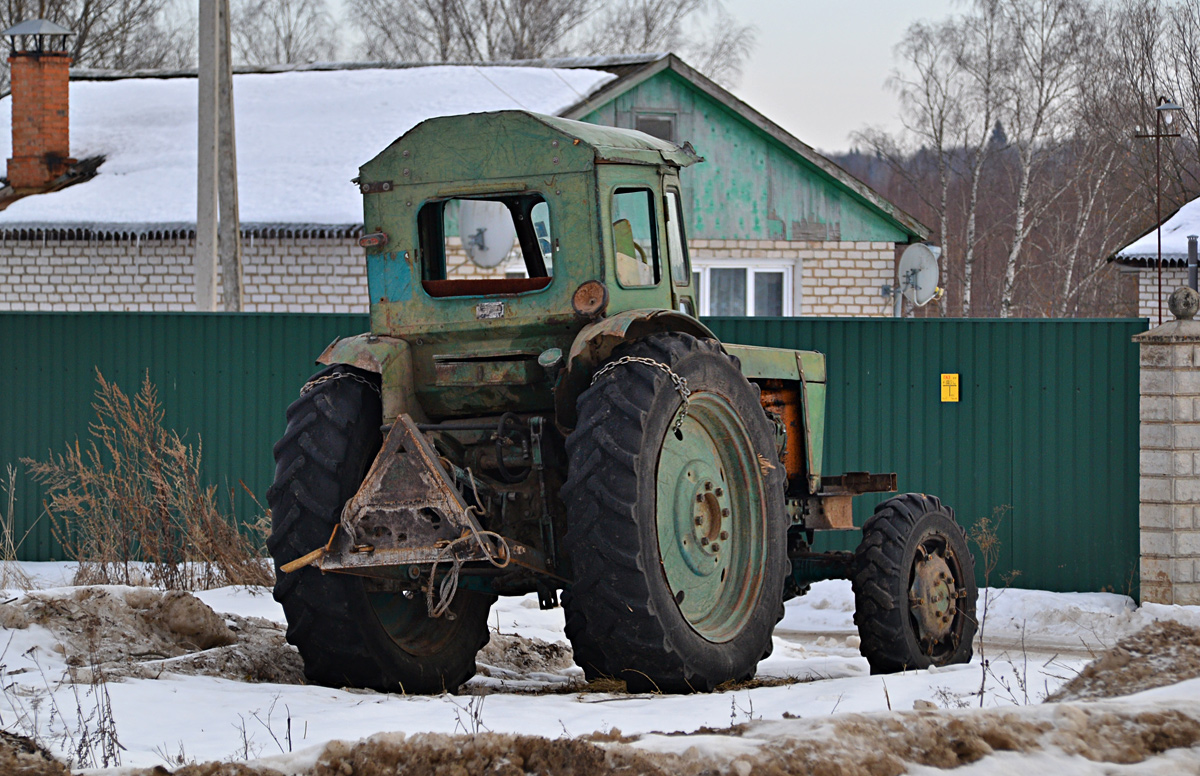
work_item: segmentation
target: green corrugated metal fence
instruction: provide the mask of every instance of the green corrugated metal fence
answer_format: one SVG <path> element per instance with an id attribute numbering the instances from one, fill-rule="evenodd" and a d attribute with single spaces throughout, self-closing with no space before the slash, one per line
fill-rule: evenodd
<path id="1" fill-rule="evenodd" d="M 1137 352 L 1129 337 L 1145 329 L 1142 321 L 1021 321 L 842 319 L 709 319 L 717 335 L 730 342 L 821 350 L 828 355 L 830 387 L 825 459 L 827 471 L 897 471 L 901 488 L 938 494 L 968 523 L 1004 505 L 1012 508 L 1003 525 L 1004 551 L 997 574 L 1019 569 L 1016 585 L 1061 590 L 1133 589 L 1137 560 Z M 240 478 L 262 499 L 272 475 L 271 445 L 284 429 L 284 410 L 313 368 L 313 359 L 333 337 L 364 331 L 369 323 L 363 315 L 47 313 L 0 313 L 0 335 L 10 366 L 0 376 L 0 468 L 23 457 L 40 458 L 87 434 L 96 369 L 132 394 L 146 371 L 158 388 L 168 426 L 203 444 L 205 476 L 221 486 L 236 486 Z M 18 537 L 33 525 L 19 553 L 25 559 L 50 559 L 59 552 L 46 519 L 38 520 L 43 496 L 21 469 L 17 509 Z M 961 402 L 940 402 L 940 374 L 961 375 Z M 240 515 L 252 516 L 254 507 L 240 492 L 234 503 Z M 877 498 L 865 497 L 856 514 L 861 522 Z"/>
<path id="2" fill-rule="evenodd" d="M 1020 571 L 1014 585 L 1062 591 L 1111 589 L 1120 592 L 1136 592 L 1138 553 L 1138 352 L 1130 337 L 1146 329 L 1142 320 L 728 319 L 707 320 L 720 339 L 748 344 L 818 350 L 827 353 L 829 386 L 825 460 L 827 471 L 896 471 L 901 491 L 920 491 L 940 496 L 967 526 L 998 508 L 1011 507 L 1002 524 L 1003 551 L 995 576 Z M 960 374 L 960 402 L 941 403 L 941 374 Z M 856 499 L 856 522 L 861 524 L 881 496 Z"/>
<path id="3" fill-rule="evenodd" d="M 203 472 L 212 483 L 237 490 L 236 513 L 253 518 L 255 507 L 237 484 L 242 479 L 262 501 L 273 474 L 272 445 L 284 428 L 284 411 L 314 368 L 314 359 L 335 336 L 362 332 L 369 327 L 366 315 L 203 314 L 169 313 L 0 313 L 0 342 L 4 346 L 8 368 L 0 373 L 0 470 L 26 456 L 45 460 L 50 450 L 60 452 L 67 442 L 87 439 L 97 369 L 129 395 L 135 393 L 147 371 L 165 408 L 165 424 L 203 447 Z M 43 495 L 26 476 L 18 480 L 18 538 L 33 524 L 19 554 L 24 559 L 49 560 L 60 552 L 46 518 L 37 521 Z"/>

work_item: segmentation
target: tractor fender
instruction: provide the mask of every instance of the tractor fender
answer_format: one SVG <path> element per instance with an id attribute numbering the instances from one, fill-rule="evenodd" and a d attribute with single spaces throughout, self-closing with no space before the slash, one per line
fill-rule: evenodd
<path id="1" fill-rule="evenodd" d="M 402 414 L 408 414 L 418 422 L 427 422 L 427 415 L 416 399 L 413 375 L 413 366 L 410 345 L 404 340 L 396 337 L 366 333 L 350 337 L 335 339 L 317 358 L 318 363 L 328 365 L 343 364 L 381 375 L 381 391 L 384 421 L 389 424 Z"/>
<path id="2" fill-rule="evenodd" d="M 556 424 L 565 435 L 576 425 L 576 399 L 587 388 L 596 369 L 608 359 L 619 345 L 659 332 L 683 332 L 702 338 L 717 339 L 711 330 L 695 318 L 683 313 L 665 309 L 636 309 L 618 313 L 584 326 L 577 334 L 570 349 L 565 370 L 555 389 Z"/>

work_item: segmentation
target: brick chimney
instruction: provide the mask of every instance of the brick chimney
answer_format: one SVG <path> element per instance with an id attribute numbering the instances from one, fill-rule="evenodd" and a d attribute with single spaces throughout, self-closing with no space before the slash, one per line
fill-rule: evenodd
<path id="1" fill-rule="evenodd" d="M 64 173 L 76 160 L 69 158 L 69 67 L 72 61 L 66 50 L 66 36 L 72 34 L 68 29 L 44 20 L 34 20 L 21 23 L 0 34 L 12 37 L 12 48 L 8 60 L 11 70 L 12 156 L 7 162 L 7 178 L 12 189 L 42 189 Z"/>

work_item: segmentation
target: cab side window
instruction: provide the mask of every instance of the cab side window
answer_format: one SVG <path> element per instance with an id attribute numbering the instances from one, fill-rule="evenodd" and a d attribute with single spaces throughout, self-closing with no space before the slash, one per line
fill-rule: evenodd
<path id="1" fill-rule="evenodd" d="M 686 238 L 682 221 L 682 208 L 680 202 L 680 193 L 676 190 L 672 189 L 667 192 L 665 200 L 666 208 L 668 253 L 673 281 L 676 286 L 688 286 L 690 279 L 690 274 L 687 267 Z"/>
<path id="2" fill-rule="evenodd" d="M 655 215 L 653 191 L 646 189 L 619 189 L 613 193 L 611 206 L 612 232 L 617 278 L 620 285 L 626 287 L 647 287 L 657 285 L 661 278 L 661 272 Z"/>

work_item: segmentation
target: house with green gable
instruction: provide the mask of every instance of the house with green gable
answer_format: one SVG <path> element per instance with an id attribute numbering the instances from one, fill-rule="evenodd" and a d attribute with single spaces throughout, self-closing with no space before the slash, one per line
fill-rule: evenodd
<path id="1" fill-rule="evenodd" d="M 927 228 L 732 94 L 669 53 L 481 65 L 313 64 L 239 69 L 234 75 L 245 311 L 365 312 L 368 304 L 365 265 L 357 240 L 363 233 L 361 195 L 351 182 L 361 165 L 417 123 L 434 116 L 518 108 L 645 132 L 695 149 L 706 161 L 682 171 L 690 251 L 702 315 L 890 315 L 893 307 L 880 288 L 895 283 L 896 247 L 927 238 Z M 71 70 L 69 96 L 71 170 L 38 193 L 0 202 L 0 310 L 190 310 L 192 300 L 196 206 L 196 85 L 194 72 Z M 507 264 L 491 270 L 472 263 L 462 249 L 447 254 L 453 277 L 481 277 L 520 270 Z M 0 99 L 0 152 L 11 158 L 12 146 L 3 127 L 15 119 L 11 95 Z"/>

